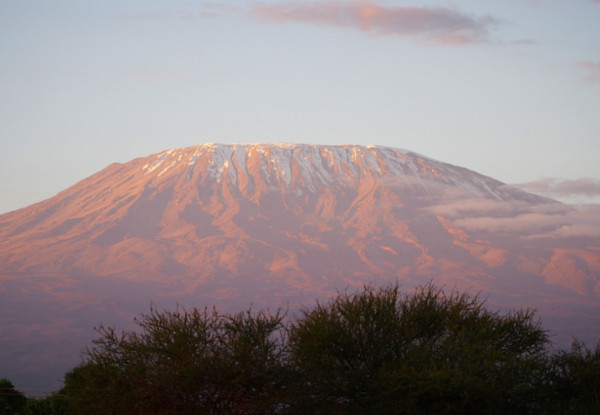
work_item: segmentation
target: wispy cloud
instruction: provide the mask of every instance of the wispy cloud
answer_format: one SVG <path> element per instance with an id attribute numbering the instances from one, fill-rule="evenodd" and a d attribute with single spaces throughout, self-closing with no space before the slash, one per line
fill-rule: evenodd
<path id="1" fill-rule="evenodd" d="M 567 237 L 578 237 L 582 236 L 595 237 L 595 238 L 600 237 L 600 205 L 596 204 L 582 206 L 575 210 L 568 212 L 566 216 L 567 222 L 563 224 L 559 227 L 545 234 L 537 235 L 533 237 L 554 237 L 558 238 Z"/>
<path id="2" fill-rule="evenodd" d="M 569 237 L 582 238 L 583 243 L 588 243 L 585 238 L 600 238 L 600 204 L 592 204 L 575 206 L 556 202 L 550 200 L 537 203 L 516 200 L 506 201 L 471 196 L 467 193 L 455 192 L 445 192 L 438 202 L 426 208 L 427 212 L 440 216 L 448 220 L 457 228 L 484 239 L 489 232 L 496 235 L 518 236 L 524 239 L 555 238 Z M 585 195 L 589 197 L 600 194 L 600 180 L 587 178 L 576 180 L 543 179 L 528 184 L 527 190 L 542 194 L 557 196 Z"/>
<path id="3" fill-rule="evenodd" d="M 427 208 L 430 212 L 450 218 L 475 217 L 492 217 L 499 218 L 514 217 L 531 214 L 550 215 L 562 215 L 574 209 L 566 205 L 554 202 L 533 205 L 529 203 L 515 201 L 508 203 L 490 199 L 468 197 L 465 193 L 464 198 L 452 200 L 448 198 L 441 204 Z"/>
<path id="4" fill-rule="evenodd" d="M 502 233 L 520 234 L 527 237 L 554 232 L 558 229 L 563 226 L 569 225 L 569 221 L 566 215 L 553 215 L 537 213 L 525 213 L 511 217 L 488 217 L 484 216 L 478 217 L 468 217 L 455 220 L 454 223 L 461 228 L 471 231 L 477 230 L 491 232 L 499 234 Z"/>
<path id="5" fill-rule="evenodd" d="M 518 235 L 525 239 L 576 237 L 600 237 L 600 205 L 587 205 L 576 209 L 570 206 L 557 203 L 540 204 L 534 205 L 522 202 L 514 202 L 510 203 L 492 200 L 465 198 L 430 207 L 427 210 L 450 220 L 453 225 L 470 233 L 477 232 L 492 233 L 498 235 Z"/>
<path id="6" fill-rule="evenodd" d="M 584 69 L 587 73 L 587 80 L 594 82 L 600 82 L 600 61 L 591 61 L 582 61 L 577 63 L 578 66 Z M 600 3 L 600 0 L 595 2 Z"/>
<path id="7" fill-rule="evenodd" d="M 316 1 L 310 2 L 288 1 L 276 4 L 256 3 L 252 8 L 252 15 L 275 22 L 303 22 L 331 26 L 345 27 L 380 34 L 421 37 L 433 42 L 445 44 L 463 44 L 489 41 L 489 30 L 500 22 L 490 16 L 476 17 L 460 11 L 455 7 L 398 6 L 387 7 L 372 1 Z"/>
<path id="8" fill-rule="evenodd" d="M 527 183 L 517 184 L 516 186 L 524 190 L 534 193 L 554 198 L 577 197 L 581 196 L 586 197 L 591 197 L 600 196 L 600 180 L 588 177 L 571 180 L 552 178 L 545 178 Z"/>

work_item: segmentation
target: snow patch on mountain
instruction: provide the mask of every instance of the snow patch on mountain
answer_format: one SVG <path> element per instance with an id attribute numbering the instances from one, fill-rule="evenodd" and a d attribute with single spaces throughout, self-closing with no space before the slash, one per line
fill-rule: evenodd
<path id="1" fill-rule="evenodd" d="M 142 168 L 144 174 L 155 174 L 159 177 L 180 165 L 187 170 L 187 180 L 191 178 L 196 165 L 200 162 L 206 167 L 202 174 L 220 183 L 226 176 L 233 185 L 238 185 L 241 176 L 245 176 L 244 182 L 252 180 L 251 176 L 258 173 L 269 186 L 282 184 L 285 189 L 298 192 L 298 185 L 311 192 L 318 192 L 323 186 L 340 185 L 365 181 L 394 180 L 400 185 L 418 184 L 426 189 L 428 193 L 434 192 L 436 185 L 449 185 L 467 192 L 498 200 L 519 200 L 538 197 L 508 186 L 498 181 L 469 170 L 434 160 L 411 151 L 382 146 L 338 145 L 332 146 L 286 143 L 258 144 L 227 144 L 207 143 L 195 147 L 167 150 L 153 156 Z"/>

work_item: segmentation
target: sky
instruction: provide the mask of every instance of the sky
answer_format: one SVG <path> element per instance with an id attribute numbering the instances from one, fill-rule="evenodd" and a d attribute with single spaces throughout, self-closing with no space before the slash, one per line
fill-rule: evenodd
<path id="1" fill-rule="evenodd" d="M 431 158 L 470 169 L 499 180 L 572 203 L 600 202 L 600 0 L 312 1 L 235 1 L 131 0 L 84 2 L 77 0 L 0 0 L 0 214 L 46 199 L 115 162 L 124 162 L 164 150 L 206 143 L 291 142 L 332 145 L 341 144 L 382 145 L 415 151 Z"/>

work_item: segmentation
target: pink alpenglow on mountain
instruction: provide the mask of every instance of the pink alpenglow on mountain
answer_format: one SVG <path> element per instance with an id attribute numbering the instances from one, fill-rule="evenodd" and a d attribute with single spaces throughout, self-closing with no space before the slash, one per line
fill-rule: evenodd
<path id="1" fill-rule="evenodd" d="M 283 307 L 293 310 L 346 289 L 353 290 L 367 283 L 379 285 L 398 282 L 405 290 L 429 282 L 483 295 L 491 308 L 536 308 L 545 328 L 550 329 L 559 344 L 566 344 L 572 335 L 592 343 L 600 338 L 600 218 L 555 201 L 520 190 L 474 172 L 403 150 L 374 146 L 328 146 L 293 144 L 243 144 L 223 145 L 211 143 L 188 148 L 169 150 L 123 164 L 114 164 L 45 201 L 0 216 L 0 302 L 4 308 L 0 320 L 0 366 L 14 383 L 49 389 L 59 384 L 63 374 L 79 362 L 79 350 L 94 337 L 93 327 L 101 323 L 122 328 L 131 327 L 133 316 L 147 311 L 152 303 L 158 307 L 217 305 L 222 310 L 234 310 Z"/>

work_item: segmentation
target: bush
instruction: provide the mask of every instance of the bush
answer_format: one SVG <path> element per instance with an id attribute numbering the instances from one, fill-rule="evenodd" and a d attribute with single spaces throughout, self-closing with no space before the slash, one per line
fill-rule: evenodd
<path id="1" fill-rule="evenodd" d="M 543 367 L 548 338 L 532 312 L 518 312 L 502 316 L 487 310 L 478 298 L 454 293 L 447 294 L 431 285 L 419 288 L 413 296 L 400 296 L 397 287 L 379 289 L 369 288 L 355 294 L 342 294 L 326 304 L 318 304 L 315 309 L 304 312 L 302 318 L 292 324 L 289 337 L 292 359 L 301 376 L 303 392 L 299 401 L 306 409 L 316 413 L 478 413 L 516 413 L 535 408 L 536 376 Z"/>
<path id="2" fill-rule="evenodd" d="M 15 389 L 11 381 L 3 377 L 0 381 L 0 415 L 11 415 L 19 413 L 26 403 L 27 399 L 23 393 Z"/>
<path id="3" fill-rule="evenodd" d="M 62 415 L 71 414 L 69 400 L 62 390 L 60 392 L 51 394 L 42 398 L 29 398 L 23 409 L 20 413 L 23 415 Z"/>
<path id="4" fill-rule="evenodd" d="M 258 313 L 254 315 L 250 312 L 224 316 L 214 311 L 194 309 L 190 312 L 183 310 L 159 312 L 152 310 L 137 321 L 142 333 L 126 332 L 119 335 L 111 328 L 102 327 L 98 330 L 100 337 L 94 341 L 94 347 L 86 351 L 87 362 L 66 376 L 66 389 L 78 414 L 125 414 L 132 413 L 155 414 L 269 414 L 281 405 L 285 380 L 283 362 L 283 339 L 277 336 L 282 325 L 282 314 Z"/>
<path id="5" fill-rule="evenodd" d="M 594 351 L 575 341 L 571 350 L 550 354 L 548 337 L 532 311 L 518 311 L 506 314 L 489 311 L 477 296 L 445 291 L 430 284 L 419 288 L 412 295 L 400 294 L 397 285 L 380 288 L 367 287 L 356 293 L 342 293 L 329 301 L 303 311 L 297 318 L 284 325 L 284 315 L 265 312 L 221 314 L 214 310 L 152 311 L 136 320 L 140 330 L 118 334 L 113 328 L 99 327 L 99 336 L 85 353 L 85 362 L 66 375 L 64 392 L 68 397 L 69 413 L 81 414 L 556 414 L 600 413 L 600 344 Z"/>
<path id="6" fill-rule="evenodd" d="M 550 358 L 549 372 L 545 379 L 549 397 L 549 406 L 555 413 L 570 414 L 600 414 L 600 342 L 596 346 L 594 350 L 590 349 L 584 344 L 574 340 L 569 351 L 559 351 Z"/>

